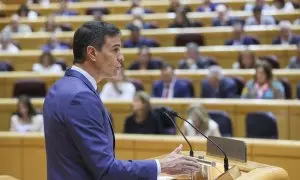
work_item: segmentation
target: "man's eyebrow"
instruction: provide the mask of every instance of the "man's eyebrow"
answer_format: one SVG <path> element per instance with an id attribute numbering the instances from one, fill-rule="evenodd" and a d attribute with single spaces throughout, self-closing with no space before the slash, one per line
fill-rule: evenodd
<path id="1" fill-rule="evenodd" d="M 121 47 L 121 44 L 114 44 L 112 47 L 114 48 L 115 47 Z"/>

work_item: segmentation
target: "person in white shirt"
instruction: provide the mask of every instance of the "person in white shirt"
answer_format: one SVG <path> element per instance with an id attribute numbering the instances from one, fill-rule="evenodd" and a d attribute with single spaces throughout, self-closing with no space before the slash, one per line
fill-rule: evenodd
<path id="1" fill-rule="evenodd" d="M 39 114 L 37 114 L 28 96 L 21 96 L 17 105 L 17 113 L 11 116 L 10 125 L 10 131 L 13 132 L 23 132 L 21 133 L 28 132 L 43 132 L 44 128 L 43 123 L 43 115 Z"/>
<path id="2" fill-rule="evenodd" d="M 3 29 L 2 32 L 5 33 L 11 33 L 9 34 L 16 33 L 31 33 L 32 31 L 31 27 L 29 25 L 23 24 L 20 23 L 20 19 L 19 15 L 15 14 L 11 16 L 11 20 L 10 24 L 6 25 Z"/>
<path id="3" fill-rule="evenodd" d="M 7 53 L 17 53 L 19 52 L 19 48 L 12 42 L 11 38 L 10 33 L 5 32 L 0 34 L 0 52 Z"/>
<path id="4" fill-rule="evenodd" d="M 30 10 L 26 4 L 21 4 L 18 10 L 17 9 L 17 13 L 20 17 L 27 18 L 30 20 L 36 20 L 38 17 L 38 13 L 34 11 Z"/>
<path id="5" fill-rule="evenodd" d="M 39 63 L 35 63 L 32 68 L 34 72 L 47 73 L 58 73 L 63 72 L 63 71 L 62 67 L 58 64 L 55 64 L 55 59 L 51 53 L 49 52 L 45 52 L 40 56 Z"/>
<path id="6" fill-rule="evenodd" d="M 135 87 L 132 83 L 127 81 L 127 78 L 123 70 L 122 72 L 117 79 L 113 79 L 109 82 L 108 82 L 104 85 L 102 90 L 100 94 L 100 96 L 102 100 L 111 99 L 131 100 L 134 98 L 136 92 L 136 88 Z"/>
<path id="7" fill-rule="evenodd" d="M 254 7 L 257 6 L 263 7 L 262 8 L 263 11 L 268 11 L 270 9 L 270 5 L 265 2 L 265 0 L 255 0 L 255 3 L 250 2 L 245 5 L 244 8 L 245 11 L 252 12 Z"/>
<path id="8" fill-rule="evenodd" d="M 62 32 L 62 30 L 56 22 L 55 18 L 56 19 L 57 18 L 53 15 L 49 15 L 51 16 L 48 16 L 46 21 L 44 25 L 40 30 L 41 32 L 45 32 L 58 33 Z"/>
<path id="9" fill-rule="evenodd" d="M 194 104 L 190 106 L 187 112 L 188 117 L 188 121 L 191 123 L 207 136 L 216 136 L 220 137 L 221 135 L 218 124 L 215 121 L 210 118 L 207 112 L 204 107 L 200 104 Z M 183 127 L 183 133 L 188 136 L 202 136 L 186 122 L 184 122 Z"/>
<path id="10" fill-rule="evenodd" d="M 292 2 L 291 2 L 284 0 L 273 0 L 273 3 L 269 10 L 270 11 L 282 11 L 289 12 L 294 10 L 294 6 L 293 6 Z"/>

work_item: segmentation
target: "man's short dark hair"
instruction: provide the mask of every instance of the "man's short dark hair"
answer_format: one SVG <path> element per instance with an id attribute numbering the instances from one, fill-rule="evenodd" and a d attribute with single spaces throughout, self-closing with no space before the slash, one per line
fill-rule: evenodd
<path id="1" fill-rule="evenodd" d="M 262 7 L 260 6 L 255 6 L 252 11 L 254 12 L 252 13 L 261 12 L 262 12 Z"/>
<path id="2" fill-rule="evenodd" d="M 173 72 L 174 68 L 171 64 L 165 62 L 164 64 L 163 62 L 161 69 L 159 70 L 163 71 L 169 68 L 171 68 Z"/>
<path id="3" fill-rule="evenodd" d="M 85 61 L 85 57 L 87 49 L 88 46 L 92 46 L 98 49 L 99 50 L 101 50 L 105 42 L 105 37 L 108 36 L 113 37 L 118 35 L 121 33 L 119 29 L 115 26 L 111 24 L 103 22 L 95 21 L 90 21 L 85 23 L 79 28 L 76 31 L 73 38 L 73 51 L 74 59 L 73 63 L 82 63 Z"/>

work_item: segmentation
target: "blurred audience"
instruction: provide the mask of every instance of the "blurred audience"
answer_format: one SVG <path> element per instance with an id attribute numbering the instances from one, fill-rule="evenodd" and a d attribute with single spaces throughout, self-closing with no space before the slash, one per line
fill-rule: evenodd
<path id="1" fill-rule="evenodd" d="M 232 26 L 234 23 L 239 21 L 239 20 L 233 17 L 231 17 L 227 6 L 223 4 L 218 4 L 216 7 L 217 17 L 212 20 L 212 26 Z"/>
<path id="2" fill-rule="evenodd" d="M 38 13 L 34 11 L 30 10 L 26 4 L 21 4 L 18 10 L 17 11 L 17 15 L 18 13 L 19 17 L 28 18 L 30 20 L 36 20 L 38 17 Z"/>
<path id="3" fill-rule="evenodd" d="M 267 12 L 270 8 L 270 5 L 268 3 L 267 4 L 265 0 L 255 0 L 255 3 L 250 2 L 245 5 L 244 8 L 245 11 L 252 12 L 253 10 L 256 6 L 261 7 L 264 12 L 266 10 Z"/>
<path id="4" fill-rule="evenodd" d="M 253 37 L 246 35 L 244 31 L 244 25 L 243 27 L 242 23 L 235 23 L 233 26 L 232 39 L 228 40 L 225 41 L 225 45 L 255 45 L 260 44 L 259 40 L 258 40 Z"/>
<path id="5" fill-rule="evenodd" d="M 49 16 L 48 16 L 46 21 L 44 25 L 45 26 L 41 28 L 40 31 L 43 32 L 50 32 L 55 33 L 62 32 L 62 30 L 58 24 L 57 24 L 55 20 L 55 16 L 51 15 Z"/>
<path id="6" fill-rule="evenodd" d="M 208 71 L 207 78 L 202 81 L 201 84 L 201 96 L 199 97 L 206 98 L 235 98 L 238 96 L 237 93 L 237 89 L 235 81 L 232 78 L 228 77 L 224 77 L 223 73 L 222 72 L 222 68 L 218 66 L 212 66 L 208 68 Z"/>
<path id="7" fill-rule="evenodd" d="M 55 64 L 56 61 L 53 55 L 49 52 L 44 52 L 40 57 L 38 63 L 33 64 L 32 70 L 35 72 L 44 73 L 58 73 L 63 72 L 63 71 L 62 67 L 58 64 Z"/>
<path id="8" fill-rule="evenodd" d="M 247 50 L 239 52 L 239 53 L 237 60 L 238 61 L 233 64 L 233 69 L 254 69 L 256 64 L 256 57 L 254 53 L 255 52 L 253 52 L 249 50 Z"/>
<path id="9" fill-rule="evenodd" d="M 61 0 L 59 3 L 59 8 L 57 12 L 56 11 L 55 15 L 60 16 L 75 16 L 79 14 L 75 11 L 69 9 L 68 6 L 68 1 L 66 0 Z"/>
<path id="10" fill-rule="evenodd" d="M 294 25 L 300 25 L 300 18 L 299 18 L 294 21 Z"/>
<path id="11" fill-rule="evenodd" d="M 169 28 L 179 28 L 196 27 L 201 27 L 203 26 L 202 23 L 198 22 L 191 22 L 186 15 L 186 13 L 182 8 L 178 8 L 180 9 L 177 9 L 175 18 L 171 24 L 169 24 Z"/>
<path id="12" fill-rule="evenodd" d="M 130 24 L 127 24 L 126 27 L 127 29 L 131 29 L 135 27 L 134 26 L 139 28 L 142 29 L 153 29 L 158 28 L 156 24 L 152 22 L 145 22 L 142 16 L 140 15 L 133 15 L 133 18 Z"/>
<path id="13" fill-rule="evenodd" d="M 192 11 L 190 7 L 186 5 L 182 5 L 180 2 L 180 0 L 171 0 L 170 4 L 167 10 L 167 12 L 177 12 L 178 10 L 179 9 L 183 9 L 181 10 L 185 13 L 190 12 Z"/>
<path id="14" fill-rule="evenodd" d="M 27 4 L 29 5 L 34 4 L 38 4 L 42 6 L 46 7 L 50 5 L 50 1 L 52 0 L 27 0 Z"/>
<path id="15" fill-rule="evenodd" d="M 187 120 L 207 136 L 215 136 L 220 137 L 221 135 L 220 131 L 219 130 L 219 126 L 215 121 L 211 119 L 208 113 L 204 107 L 200 104 L 191 104 L 187 111 L 187 115 L 188 119 Z M 184 122 L 183 127 L 183 133 L 187 136 L 203 136 L 199 133 L 191 126 L 186 122 Z"/>
<path id="16" fill-rule="evenodd" d="M 272 68 L 271 67 L 268 63 L 264 62 L 259 62 L 256 67 L 256 71 L 253 79 L 248 81 L 245 86 L 242 93 L 242 98 L 255 99 L 284 99 L 285 94 L 283 84 L 282 86 L 281 82 L 273 78 Z"/>
<path id="17" fill-rule="evenodd" d="M 47 43 L 48 44 L 45 44 L 42 48 L 43 51 L 46 52 L 52 51 L 55 50 L 67 50 L 71 49 L 69 45 L 63 42 L 62 42 L 58 39 L 57 38 L 55 34 L 52 34 L 49 39 Z"/>
<path id="18" fill-rule="evenodd" d="M 262 7 L 260 6 L 255 6 L 253 9 L 253 15 L 247 18 L 245 24 L 248 25 L 276 25 L 276 23 L 275 19 L 271 16 L 266 15 L 262 14 Z"/>
<path id="19" fill-rule="evenodd" d="M 294 35 L 292 32 L 291 27 L 291 23 L 288 21 L 281 21 L 279 24 L 280 32 L 279 36 L 274 39 L 272 43 L 273 44 L 296 44 L 300 43 L 300 36 L 298 35 Z"/>
<path id="20" fill-rule="evenodd" d="M 31 33 L 32 31 L 31 27 L 25 24 L 21 24 L 20 22 L 20 18 L 19 15 L 15 14 L 11 16 L 11 19 L 10 24 L 6 25 L 3 29 L 2 32 L 13 34 L 11 33 Z"/>
<path id="21" fill-rule="evenodd" d="M 159 43 L 152 39 L 141 36 L 140 30 L 141 29 L 135 26 L 131 26 L 133 27 L 129 30 L 131 31 L 130 39 L 124 41 L 123 43 L 123 47 L 126 48 L 131 48 L 144 46 L 153 47 L 159 47 Z"/>
<path id="22" fill-rule="evenodd" d="M 294 6 L 293 6 L 292 2 L 285 0 L 273 0 L 273 3 L 271 7 L 270 6 L 270 10 L 277 11 L 282 11 L 289 12 L 294 10 Z"/>
<path id="23" fill-rule="evenodd" d="M 201 56 L 199 50 L 199 46 L 195 43 L 191 42 L 186 45 L 186 57 L 183 59 L 179 61 L 178 68 L 181 69 L 204 69 L 208 68 L 211 64 L 211 60 L 207 57 L 203 56 Z"/>
<path id="24" fill-rule="evenodd" d="M 297 46 L 297 55 L 290 58 L 289 63 L 287 67 L 287 68 L 292 69 L 300 69 L 300 43 L 298 43 Z"/>
<path id="25" fill-rule="evenodd" d="M 14 44 L 11 38 L 10 33 L 4 32 L 0 34 L 0 52 L 3 53 L 17 53 L 19 52 L 19 48 Z"/>
<path id="26" fill-rule="evenodd" d="M 135 86 L 130 82 L 128 80 L 123 70 L 122 69 L 121 74 L 119 74 L 117 78 L 112 79 L 108 82 L 104 84 L 103 88 L 100 94 L 101 99 L 103 100 L 112 99 L 127 100 L 131 100 L 133 99 L 136 92 Z"/>
<path id="27" fill-rule="evenodd" d="M 151 55 L 150 48 L 146 46 L 143 46 L 139 48 L 139 50 L 137 60 L 136 60 L 129 66 L 129 70 L 149 70 L 160 69 L 162 65 L 162 62 L 159 60 L 154 59 Z"/>
<path id="28" fill-rule="evenodd" d="M 211 0 L 203 0 L 203 4 L 198 7 L 197 10 L 199 12 L 211 12 L 216 10 L 217 3 L 216 5 L 216 3 L 212 3 Z"/>
<path id="29" fill-rule="evenodd" d="M 162 98 L 187 98 L 192 97 L 192 93 L 188 81 L 184 79 L 180 79 L 175 76 L 174 70 L 172 66 L 168 64 L 164 64 L 162 68 L 161 69 L 161 75 L 160 80 L 158 80 L 153 83 L 152 94 L 153 97 Z"/>
<path id="30" fill-rule="evenodd" d="M 26 132 L 42 132 L 44 131 L 43 126 L 43 115 L 41 114 L 37 114 L 37 113 L 32 104 L 28 96 L 20 96 L 20 97 L 17 104 L 17 109 L 16 114 L 12 115 L 10 121 L 10 131 L 19 132 L 23 133 Z"/>
<path id="31" fill-rule="evenodd" d="M 137 92 L 133 100 L 133 102 L 132 106 L 133 112 L 130 116 L 126 118 L 124 126 L 124 133 L 143 134 L 161 134 L 164 132 L 162 120 L 161 116 L 159 112 L 153 111 L 150 100 L 150 96 L 145 92 L 144 91 L 140 91 L 138 92 Z"/>
<path id="32" fill-rule="evenodd" d="M 150 14 L 154 12 L 151 9 L 145 8 L 141 5 L 141 0 L 132 0 L 132 4 L 130 8 L 127 12 L 127 14 L 137 14 L 141 15 L 146 14 Z"/>

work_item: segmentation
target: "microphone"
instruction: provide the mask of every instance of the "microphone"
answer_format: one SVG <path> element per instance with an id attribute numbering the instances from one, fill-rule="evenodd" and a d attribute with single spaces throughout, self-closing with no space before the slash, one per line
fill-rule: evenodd
<path id="1" fill-rule="evenodd" d="M 229 167 L 229 164 L 228 159 L 226 153 L 221 149 L 223 148 L 219 148 L 221 147 L 213 141 L 203 133 L 191 123 L 185 119 L 178 115 L 178 113 L 172 110 L 168 110 L 167 108 L 163 107 L 162 110 L 165 114 L 169 114 L 169 113 L 174 116 L 177 117 L 185 122 L 186 122 L 191 126 L 199 133 L 202 135 L 209 141 L 213 144 L 221 151 L 224 156 L 224 170 L 225 172 L 228 171 Z M 181 131 L 180 131 L 183 136 L 185 137 Z M 178 129 L 177 125 L 176 126 Z"/>
<path id="2" fill-rule="evenodd" d="M 189 151 L 191 157 L 194 157 L 194 152 L 192 147 L 190 143 L 186 137 L 180 129 L 176 123 L 176 122 L 173 121 L 173 120 L 167 112 L 166 108 L 164 107 L 163 107 L 159 109 L 159 112 L 165 114 L 166 117 L 167 115 L 167 117 L 172 123 L 180 133 L 188 144 L 190 149 L 190 153 Z"/>

